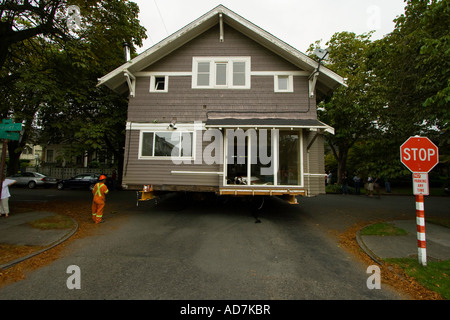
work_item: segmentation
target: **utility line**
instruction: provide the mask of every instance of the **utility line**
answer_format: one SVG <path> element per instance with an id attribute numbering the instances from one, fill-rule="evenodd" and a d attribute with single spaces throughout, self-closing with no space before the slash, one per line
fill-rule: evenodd
<path id="1" fill-rule="evenodd" d="M 167 35 L 168 37 L 169 33 L 165 24 L 164 20 L 157 4 L 156 0 L 154 0 L 154 3 L 156 7 L 160 17 L 163 25 L 165 29 Z"/>

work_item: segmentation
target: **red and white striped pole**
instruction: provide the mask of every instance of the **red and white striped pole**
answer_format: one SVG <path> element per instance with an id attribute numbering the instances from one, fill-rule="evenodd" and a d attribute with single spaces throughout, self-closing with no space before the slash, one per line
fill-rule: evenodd
<path id="1" fill-rule="evenodd" d="M 418 260 L 420 265 L 426 266 L 427 264 L 426 247 L 425 226 L 424 203 L 424 195 L 416 195 L 416 215 L 417 233 L 418 255 Z"/>

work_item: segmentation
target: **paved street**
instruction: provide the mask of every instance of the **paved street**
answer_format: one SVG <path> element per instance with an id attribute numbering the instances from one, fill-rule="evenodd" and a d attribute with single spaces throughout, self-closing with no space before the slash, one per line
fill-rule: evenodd
<path id="1" fill-rule="evenodd" d="M 187 203 L 180 197 L 168 197 L 156 207 L 148 203 L 136 207 L 135 192 L 116 192 L 110 202 L 125 203 L 124 210 L 115 217 L 104 216 L 107 222 L 100 226 L 97 235 L 72 242 L 59 260 L 28 275 L 27 279 L 0 289 L 0 299 L 183 299 L 252 299 L 256 300 L 287 299 L 406 299 L 385 286 L 380 290 L 367 289 L 367 267 L 339 247 L 336 239 L 329 231 L 343 231 L 357 222 L 378 219 L 415 218 L 414 197 L 386 197 L 376 199 L 360 196 L 327 195 L 310 198 L 300 198 L 300 206 L 291 206 L 278 199 L 269 200 L 258 216 L 259 223 L 244 204 L 228 202 L 224 205 L 211 201 Z M 431 215 L 448 215 L 450 198 L 425 198 L 425 209 Z M 89 195 L 79 191 L 34 190 L 41 199 L 54 199 L 65 195 L 90 199 Z M 79 266 L 81 274 L 81 289 L 68 290 L 66 283 L 68 277 L 67 268 L 72 265 Z M 13 195 L 24 200 L 28 190 L 13 189 Z"/>

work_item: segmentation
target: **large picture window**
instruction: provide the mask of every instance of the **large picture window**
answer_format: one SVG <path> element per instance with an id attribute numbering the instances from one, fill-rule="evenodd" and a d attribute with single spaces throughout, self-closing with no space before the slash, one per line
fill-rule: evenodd
<path id="1" fill-rule="evenodd" d="M 287 131 L 280 131 L 279 136 L 279 150 L 278 179 L 278 183 L 282 185 L 296 185 L 300 184 L 300 145 L 299 141 L 300 137 L 297 132 Z"/>
<path id="2" fill-rule="evenodd" d="M 301 176 L 301 132 L 293 130 L 274 130 L 263 129 L 259 130 L 249 129 L 245 131 L 241 129 L 236 130 L 230 129 L 226 131 L 225 182 L 226 185 L 263 185 L 286 186 L 301 186 L 303 183 Z"/>
<path id="3" fill-rule="evenodd" d="M 163 131 L 159 132 L 141 132 L 140 147 L 140 159 L 151 158 L 191 158 L 193 154 L 193 132 L 179 131 Z"/>
<path id="4" fill-rule="evenodd" d="M 193 68 L 192 87 L 199 89 L 250 89 L 250 72 L 251 68 L 250 63 L 250 57 L 193 57 Z"/>

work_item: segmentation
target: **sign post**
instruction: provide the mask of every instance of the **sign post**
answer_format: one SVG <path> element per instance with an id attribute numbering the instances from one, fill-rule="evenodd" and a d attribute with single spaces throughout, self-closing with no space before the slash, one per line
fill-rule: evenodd
<path id="1" fill-rule="evenodd" d="M 5 169 L 7 149 L 8 144 L 8 140 L 20 140 L 20 132 L 22 129 L 22 123 L 13 123 L 13 119 L 3 119 L 0 125 L 0 138 L 2 141 L 2 153 L 0 163 L 0 195 L 1 195 L 3 184 L 3 177 Z"/>
<path id="2" fill-rule="evenodd" d="M 424 196 L 429 194 L 428 172 L 432 170 L 436 166 L 439 161 L 438 156 L 438 147 L 426 137 L 415 136 L 408 139 L 400 146 L 400 160 L 413 174 L 413 193 L 416 199 L 416 216 L 417 232 L 418 258 L 420 265 L 427 266 L 425 227 L 424 200 Z"/>

